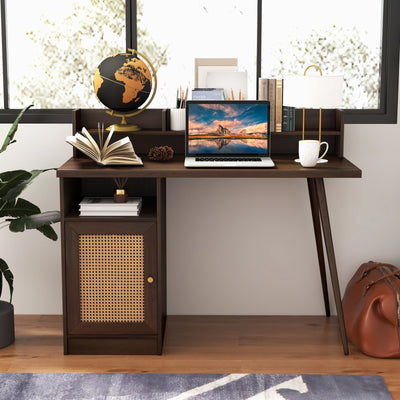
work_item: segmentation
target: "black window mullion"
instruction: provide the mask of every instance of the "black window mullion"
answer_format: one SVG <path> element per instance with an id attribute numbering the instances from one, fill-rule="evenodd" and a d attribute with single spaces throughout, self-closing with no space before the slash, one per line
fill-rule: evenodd
<path id="1" fill-rule="evenodd" d="M 9 102 L 8 83 L 7 50 L 7 42 L 6 23 L 5 0 L 1 0 L 0 4 L 1 20 L 1 24 L 2 44 L 1 49 L 2 47 L 2 69 L 3 83 L 2 81 L 3 87 L 3 109 L 9 109 Z"/>
<path id="2" fill-rule="evenodd" d="M 261 77 L 261 69 L 262 47 L 262 0 L 257 0 L 257 44 L 256 65 L 256 99 L 258 99 L 259 91 L 258 79 Z"/>
<path id="3" fill-rule="evenodd" d="M 344 110 L 344 119 L 345 123 L 372 124 L 384 124 L 388 123 L 392 124 L 397 122 L 398 97 L 399 79 L 399 58 L 400 28 L 398 20 L 400 13 L 400 2 L 397 0 L 385 0 L 382 19 L 382 35 L 381 64 L 380 99 L 379 108 L 375 110 L 368 109 L 362 110 L 356 110 L 352 109 Z"/>
<path id="4" fill-rule="evenodd" d="M 137 49 L 137 0 L 126 0 L 126 46 L 127 50 L 130 49 Z"/>

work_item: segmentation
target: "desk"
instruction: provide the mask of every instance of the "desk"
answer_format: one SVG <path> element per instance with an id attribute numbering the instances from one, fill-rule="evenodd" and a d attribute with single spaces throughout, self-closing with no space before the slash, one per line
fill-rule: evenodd
<path id="1" fill-rule="evenodd" d="M 345 158 L 330 155 L 328 163 L 319 165 L 314 168 L 304 168 L 293 161 L 294 156 L 272 156 L 277 167 L 268 169 L 186 169 L 183 165 L 183 156 L 176 156 L 172 161 L 164 163 L 148 161 L 144 156 L 144 167 L 99 167 L 93 161 L 83 158 L 72 158 L 58 169 L 57 175 L 60 179 L 62 243 L 63 254 L 64 353 L 87 354 L 161 354 L 166 314 L 166 286 L 165 282 L 166 268 L 166 198 L 165 194 L 166 178 L 196 178 L 200 177 L 233 178 L 301 178 L 306 180 L 308 187 L 326 316 L 330 316 L 324 249 L 324 245 L 333 290 L 344 354 L 348 354 L 348 344 L 345 329 L 335 256 L 324 183 L 324 178 L 361 178 L 361 170 Z M 133 235 L 142 232 L 149 245 L 145 245 L 144 254 L 152 262 L 144 266 L 145 271 L 140 273 L 141 286 L 145 292 L 143 303 L 138 307 L 143 309 L 143 315 L 136 320 L 114 322 L 82 318 L 82 296 L 78 296 L 82 288 L 78 240 L 80 235 L 94 234 L 98 229 L 101 234 L 128 232 Z M 125 177 L 135 182 L 128 190 L 130 195 L 141 195 L 144 199 L 143 211 L 140 217 L 79 217 L 78 204 L 83 195 L 103 195 L 111 190 L 109 183 L 115 177 Z M 150 273 L 152 282 L 146 281 Z M 104 304 L 94 306 L 104 309 Z M 155 247 L 150 243 L 156 242 Z"/>

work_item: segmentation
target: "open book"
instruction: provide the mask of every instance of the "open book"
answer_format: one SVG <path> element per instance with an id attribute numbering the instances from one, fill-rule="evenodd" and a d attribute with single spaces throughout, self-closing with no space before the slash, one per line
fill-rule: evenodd
<path id="1" fill-rule="evenodd" d="M 114 132 L 114 127 L 112 127 L 104 143 L 100 134 L 99 137 L 99 145 L 94 139 L 84 126 L 82 129 L 82 134 L 78 133 L 72 136 L 68 136 L 66 140 L 69 143 L 98 163 L 102 165 L 143 165 L 142 161 L 136 154 L 130 139 L 126 137 L 110 144 L 111 138 Z"/>

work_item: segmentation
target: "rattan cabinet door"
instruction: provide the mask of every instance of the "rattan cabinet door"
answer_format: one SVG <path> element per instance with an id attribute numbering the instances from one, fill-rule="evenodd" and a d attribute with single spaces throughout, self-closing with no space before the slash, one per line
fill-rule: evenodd
<path id="1" fill-rule="evenodd" d="M 157 265 L 156 224 L 152 222 L 102 222 L 66 222 L 65 227 L 65 266 L 67 333 L 71 335 L 89 334 L 102 335 L 112 335 L 153 334 L 157 333 L 157 284 L 158 286 Z"/>

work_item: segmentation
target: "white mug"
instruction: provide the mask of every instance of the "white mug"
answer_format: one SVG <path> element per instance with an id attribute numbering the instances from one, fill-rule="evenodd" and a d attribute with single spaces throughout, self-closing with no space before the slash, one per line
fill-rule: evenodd
<path id="1" fill-rule="evenodd" d="M 320 142 L 317 140 L 300 140 L 298 149 L 299 151 L 299 161 L 303 167 L 314 167 L 320 159 L 321 160 L 327 154 L 329 147 L 328 142 Z M 319 158 L 320 149 L 320 148 L 323 145 L 327 146 L 324 152 Z"/>

